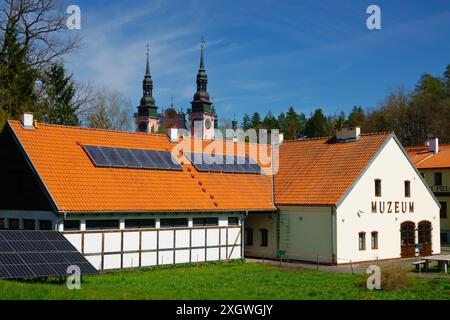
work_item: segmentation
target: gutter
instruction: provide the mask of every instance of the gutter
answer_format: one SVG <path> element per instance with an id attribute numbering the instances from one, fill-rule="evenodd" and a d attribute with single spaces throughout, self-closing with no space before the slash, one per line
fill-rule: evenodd
<path id="1" fill-rule="evenodd" d="M 247 216 L 249 212 L 272 212 L 276 209 L 254 209 L 250 210 L 246 209 L 238 209 L 216 210 L 183 210 L 177 209 L 179 210 L 165 210 L 129 211 L 118 210 L 110 211 L 60 211 L 57 213 L 67 215 L 67 214 L 72 215 L 81 214 L 79 215 L 88 214 L 119 214 L 158 214 L 162 213 L 171 214 L 175 213 L 179 214 L 192 213 L 222 213 L 220 212 L 229 213 L 240 213 L 245 212 Z"/>

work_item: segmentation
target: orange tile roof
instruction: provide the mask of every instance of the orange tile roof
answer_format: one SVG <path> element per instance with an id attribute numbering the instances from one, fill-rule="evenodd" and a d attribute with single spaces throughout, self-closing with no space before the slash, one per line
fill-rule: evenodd
<path id="1" fill-rule="evenodd" d="M 310 205 L 336 205 L 342 197 L 390 135 L 389 133 L 380 133 L 378 134 L 362 134 L 358 140 L 353 142 L 331 143 L 330 138 L 324 138 L 289 141 L 285 141 L 280 148 L 279 172 L 275 177 L 275 203 L 281 205 L 299 204 Z"/>
<path id="2" fill-rule="evenodd" d="M 64 212 L 123 211 L 217 211 L 240 210 L 271 210 L 276 209 L 272 203 L 272 178 L 267 175 L 198 172 L 181 154 L 179 160 L 184 162 L 182 171 L 152 170 L 117 168 L 99 168 L 95 167 L 81 146 L 85 144 L 122 147 L 165 150 L 170 151 L 176 143 L 170 142 L 166 135 L 134 133 L 118 131 L 89 129 L 85 128 L 40 124 L 33 130 L 23 129 L 19 121 L 8 121 L 55 202 L 59 210 Z M 249 146 L 245 145 L 247 152 Z"/>
<path id="3" fill-rule="evenodd" d="M 439 152 L 436 154 L 430 151 L 428 146 L 424 146 L 408 147 L 405 148 L 409 156 L 414 163 L 418 169 L 446 168 L 450 168 L 450 144 L 445 144 L 443 145 L 439 145 Z"/>

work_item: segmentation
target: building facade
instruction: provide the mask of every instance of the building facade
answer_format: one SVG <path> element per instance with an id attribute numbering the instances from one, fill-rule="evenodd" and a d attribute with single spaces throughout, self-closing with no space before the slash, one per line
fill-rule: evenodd
<path id="1" fill-rule="evenodd" d="M 430 139 L 424 146 L 410 147 L 406 148 L 410 157 L 418 169 L 440 203 L 441 242 L 446 243 L 450 243 L 450 145 L 439 145 L 438 139 Z"/>

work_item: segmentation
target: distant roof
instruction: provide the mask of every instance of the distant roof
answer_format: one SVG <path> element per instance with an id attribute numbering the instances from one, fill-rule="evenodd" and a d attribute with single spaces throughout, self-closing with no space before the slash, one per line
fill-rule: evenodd
<path id="1" fill-rule="evenodd" d="M 18 120 L 8 122 L 54 201 L 60 212 L 118 212 L 183 211 L 275 210 L 272 200 L 272 179 L 269 175 L 198 172 L 185 156 L 177 155 L 177 159 L 182 165 L 183 171 L 131 169 L 123 168 L 100 168 L 95 166 L 83 149 L 82 145 L 94 145 L 171 151 L 176 143 L 170 142 L 166 135 L 137 133 L 43 124 L 38 124 L 35 130 L 24 129 Z M 206 145 L 210 142 L 202 142 Z"/>
<path id="2" fill-rule="evenodd" d="M 278 173 L 275 177 L 275 204 L 280 205 L 300 204 L 309 205 L 336 205 L 359 175 L 366 167 L 386 140 L 393 135 L 388 133 L 378 133 L 376 134 L 362 134 L 358 140 L 349 142 L 337 142 L 332 138 L 322 138 L 291 141 L 285 141 L 280 149 L 280 160 Z"/>
<path id="3" fill-rule="evenodd" d="M 450 144 L 439 145 L 439 151 L 436 155 L 431 151 L 429 151 L 429 146 L 423 146 L 407 147 L 405 148 L 409 156 L 418 169 L 446 168 L 450 168 Z"/>

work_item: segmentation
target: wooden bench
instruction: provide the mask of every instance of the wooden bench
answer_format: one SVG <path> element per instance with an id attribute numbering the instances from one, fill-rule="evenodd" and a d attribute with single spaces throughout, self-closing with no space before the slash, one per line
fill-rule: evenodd
<path id="1" fill-rule="evenodd" d="M 414 270 L 417 272 L 419 272 L 419 269 L 422 264 L 425 268 L 426 266 L 427 261 L 425 260 L 421 260 L 419 261 L 415 261 L 410 264 L 413 265 L 414 265 L 416 269 Z"/>

